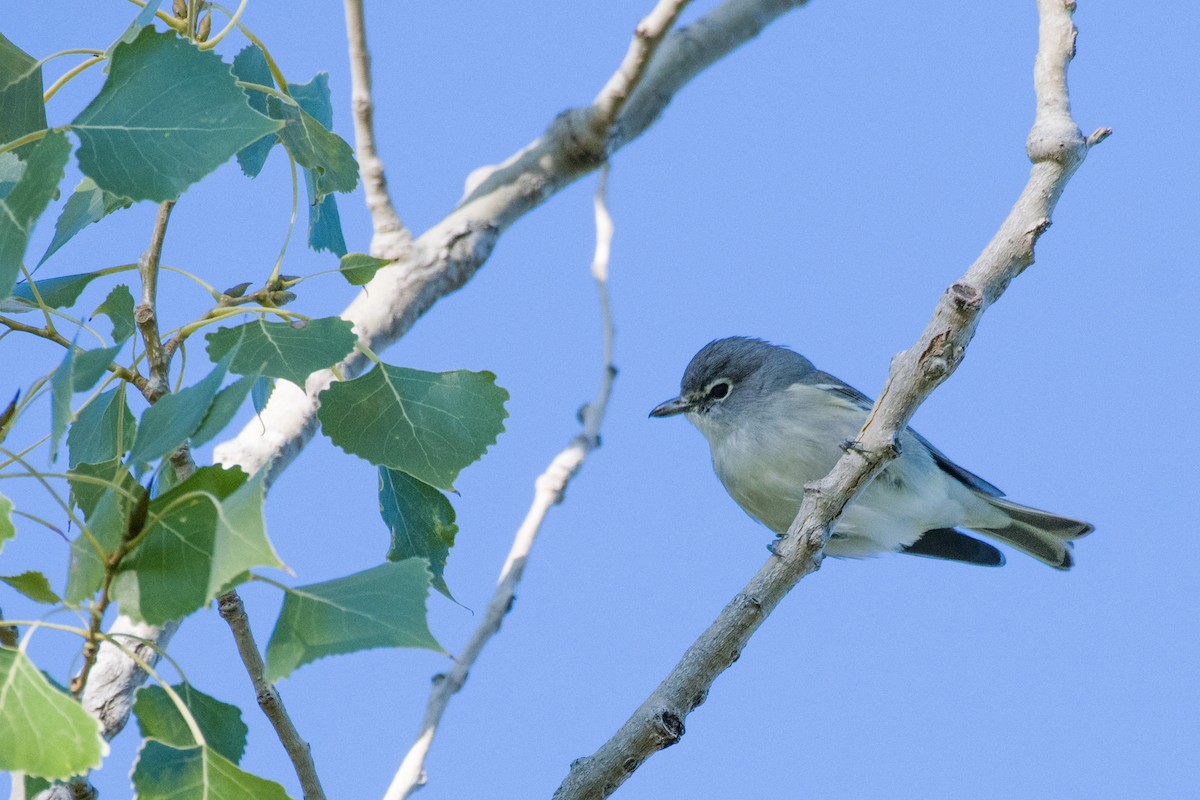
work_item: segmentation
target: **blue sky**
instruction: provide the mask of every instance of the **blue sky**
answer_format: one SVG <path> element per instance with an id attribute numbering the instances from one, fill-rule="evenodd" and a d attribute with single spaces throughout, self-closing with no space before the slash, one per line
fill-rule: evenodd
<path id="1" fill-rule="evenodd" d="M 1177 798 L 1195 791 L 1200 730 L 1200 540 L 1193 510 L 1197 324 L 1198 163 L 1189 139 L 1200 121 L 1194 40 L 1200 13 L 1191 3 L 1162 10 L 1080 0 L 1078 55 L 1069 72 L 1075 116 L 1083 129 L 1115 128 L 1071 180 L 1033 265 L 986 316 L 961 368 L 918 412 L 914 425 L 955 460 L 1000 486 L 1015 500 L 1092 521 L 1098 530 L 1076 547 L 1077 568 L 1064 575 L 1012 552 L 1004 569 L 988 570 L 901 556 L 829 562 L 788 597 L 688 721 L 683 741 L 649 760 L 619 792 L 621 798 L 807 796 L 837 798 Z M 647 420 L 651 407 L 675 394 L 686 361 L 711 338 L 742 333 L 789 345 L 872 396 L 882 384 L 891 355 L 916 339 L 940 294 L 984 247 L 1025 182 L 1037 19 L 1033 2 L 885 4 L 813 0 L 687 87 L 657 125 L 615 157 L 609 194 L 617 231 L 611 268 L 619 376 L 600 448 L 545 524 L 512 613 L 451 705 L 430 756 L 424 798 L 549 797 L 574 758 L 592 753 L 630 713 L 765 559 L 770 534 L 738 510 L 712 474 L 704 439 L 682 420 Z M 477 278 L 429 312 L 385 358 L 422 369 L 491 369 L 511 394 L 506 434 L 459 482 L 459 536 L 445 578 L 465 608 L 431 597 L 432 631 L 452 653 L 476 625 L 540 471 L 576 430 L 575 409 L 593 395 L 599 372 L 598 314 L 590 276 L 592 175 L 509 229 Z M 374 3 L 368 8 L 381 150 L 401 216 L 418 233 L 451 209 L 469 172 L 524 147 L 561 109 L 589 101 L 618 63 L 647 2 Z M 379 650 L 315 662 L 279 685 L 333 798 L 381 796 L 419 724 L 430 677 L 448 664 L 430 652 Z M 332 578 L 377 564 L 388 548 L 372 468 L 317 438 L 274 487 L 266 509 L 270 533 L 299 584 Z M 267 276 L 286 227 L 290 186 L 278 153 L 253 183 L 230 163 L 185 195 L 172 222 L 163 259 L 223 286 Z M 341 4 L 252 1 L 244 17 L 295 82 L 329 71 L 338 132 L 352 140 Z M 288 762 L 259 714 L 223 623 L 212 610 L 189 618 L 170 649 L 199 689 L 243 706 L 251 731 L 246 767 L 299 792 Z M 0 30 L 31 54 L 107 44 L 133 16 L 129 3 L 9 2 Z M 155 209 L 142 203 L 79 235 L 42 272 L 66 274 L 134 260 L 147 243 Z M 4 550 L 5 575 L 67 555 L 58 538 L 29 525 Z M 9 335 L 0 348 L 13 387 L 28 384 L 51 350 Z M 124 797 L 137 736 L 127 730 L 96 780 L 106 797 Z M 334 315 L 354 294 L 333 276 L 307 283 L 296 310 Z M 266 643 L 280 600 L 277 590 L 253 585 L 243 591 L 260 641 Z M 204 299 L 168 275 L 162 283 L 168 323 L 189 320 Z M 33 651 L 60 680 L 68 678 L 76 645 L 41 633 Z M 51 124 L 68 121 L 102 79 L 96 71 L 51 101 Z M 359 196 L 339 198 L 350 249 L 366 250 L 370 224 Z M 294 243 L 283 271 L 304 275 L 336 265 Z M 44 503 L 33 487 L 4 482 L 17 503 Z M 45 218 L 29 251 L 40 254 L 53 228 Z M 1 596 L 7 617 L 21 612 L 11 593 Z M 79 303 L 92 309 L 110 283 Z"/>

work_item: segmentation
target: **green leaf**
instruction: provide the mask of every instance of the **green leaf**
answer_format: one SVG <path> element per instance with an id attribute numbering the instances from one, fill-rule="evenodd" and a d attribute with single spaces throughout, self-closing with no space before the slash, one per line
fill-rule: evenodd
<path id="1" fill-rule="evenodd" d="M 309 212 L 309 229 L 308 242 L 311 248 L 317 251 L 328 251 L 340 256 L 345 255 L 347 251 L 335 198 L 331 194 L 320 199 L 317 176 L 313 170 L 306 169 L 304 173 Z M 291 84 L 288 89 L 293 97 L 307 113 L 328 130 L 333 128 L 333 109 L 331 101 L 327 74 L 321 73 L 307 84 Z"/>
<path id="2" fill-rule="evenodd" d="M 400 561 L 415 556 L 427 559 L 432 573 L 432 586 L 448 598 L 453 598 L 444 580 L 444 570 L 449 551 L 453 545 L 458 529 L 455 512 L 449 500 L 437 489 L 402 472 L 380 467 L 380 513 L 391 534 L 391 545 L 387 555 L 388 561 Z"/>
<path id="3" fill-rule="evenodd" d="M 16 530 L 11 518 L 11 514 L 14 506 L 11 500 L 2 494 L 0 494 L 0 551 L 2 551 L 5 542 L 13 538 L 16 534 Z"/>
<path id="4" fill-rule="evenodd" d="M 387 266 L 392 262 L 386 259 L 379 259 L 363 253 L 350 253 L 341 257 L 339 270 L 344 278 L 352 285 L 363 285 L 369 282 L 380 268 Z"/>
<path id="5" fill-rule="evenodd" d="M 259 377 L 256 372 L 241 378 L 223 389 L 218 393 L 200 427 L 191 437 L 193 447 L 200 446 L 220 434 L 232 419 Z"/>
<path id="6" fill-rule="evenodd" d="M 287 676 L 298 667 L 323 657 L 382 647 L 415 647 L 444 652 L 428 630 L 425 605 L 431 578 L 426 564 L 422 559 L 413 558 L 402 562 L 391 562 L 342 578 L 288 590 L 280 615 L 267 648 L 265 678 L 272 683 Z"/>
<path id="7" fill-rule="evenodd" d="M 503 405 L 509 394 L 495 384 L 493 373 L 462 371 L 435 373 L 380 364 L 365 375 L 350 381 L 337 382 L 321 393 L 318 415 L 325 433 L 337 446 L 374 464 L 406 472 L 416 478 L 444 490 L 453 490 L 453 483 L 460 470 L 481 457 L 503 429 L 502 421 L 507 415 Z"/>
<path id="8" fill-rule="evenodd" d="M 118 459 L 113 459 L 106 462 L 96 464 L 82 463 L 67 472 L 68 483 L 71 488 L 71 499 L 79 508 L 86 518 L 91 516 L 105 491 L 113 486 L 131 492 L 137 488 L 138 483 Z"/>
<path id="9" fill-rule="evenodd" d="M 172 687 L 188 709 L 201 731 L 207 744 L 214 751 L 235 764 L 239 762 L 245 750 L 248 728 L 242 720 L 240 708 L 220 701 L 194 688 L 189 683 L 180 683 Z M 133 709 L 137 717 L 139 730 L 143 737 L 155 739 L 173 747 L 188 748 L 195 744 L 191 731 L 179 710 L 165 690 L 159 686 L 147 686 L 138 689 Z"/>
<path id="10" fill-rule="evenodd" d="M 39 266 L 68 241 L 88 225 L 96 222 L 114 211 L 130 207 L 133 202 L 128 198 L 119 196 L 100 189 L 91 178 L 85 177 L 75 189 L 65 205 L 55 225 L 55 233 L 46 251 L 38 262 Z"/>
<path id="11" fill-rule="evenodd" d="M 61 598 L 51 589 L 49 581 L 43 573 L 36 571 L 27 571 L 18 575 L 12 576 L 0 576 L 0 580 L 7 584 L 35 602 L 54 605 L 61 602 Z"/>
<path id="12" fill-rule="evenodd" d="M 112 338 L 115 343 L 122 343 L 135 332 L 134 299 L 127 285 L 121 284 L 113 288 L 103 302 L 92 313 L 93 317 L 102 314 L 108 316 L 112 323 Z"/>
<path id="13" fill-rule="evenodd" d="M 36 280 L 33 286 L 23 281 L 14 286 L 10 297 L 0 303 L 0 310 L 12 313 L 23 313 L 40 308 L 36 297 L 40 296 L 42 304 L 49 308 L 66 308 L 73 305 L 87 285 L 102 275 L 98 273 L 84 273 L 53 278 Z M 35 297 L 34 288 L 38 291 Z"/>
<path id="14" fill-rule="evenodd" d="M 134 41 L 143 28 L 153 24 L 161 0 L 148 0 L 138 12 L 131 23 L 120 36 L 107 50 L 105 55 L 111 60 L 104 67 L 106 73 L 110 67 L 112 54 L 117 45 L 124 43 L 128 44 Z"/>
<path id="15" fill-rule="evenodd" d="M 261 414 L 263 410 L 266 406 L 275 388 L 275 380 L 272 378 L 264 378 L 260 377 L 254 384 L 251 394 L 254 407 L 257 414 Z"/>
<path id="16" fill-rule="evenodd" d="M 121 563 L 110 592 L 119 601 L 122 612 L 155 625 L 179 619 L 207 604 L 218 594 L 244 579 L 248 570 L 256 566 L 283 567 L 266 536 L 262 510 L 264 492 L 262 472 L 249 481 L 241 470 L 224 470 L 219 467 L 201 468 L 184 482 L 151 502 L 143 540 Z"/>
<path id="17" fill-rule="evenodd" d="M 153 739 L 147 739 L 142 746 L 132 776 L 137 800 L 288 800 L 288 796 L 281 785 L 243 771 L 210 747 L 175 748 Z"/>
<path id="18" fill-rule="evenodd" d="M 314 200 L 315 192 L 315 180 L 308 171 L 305 171 L 305 180 L 308 199 L 309 217 L 308 244 L 315 251 L 327 251 L 339 256 L 345 255 L 347 251 L 335 197 L 330 194 L 318 203 Z"/>
<path id="19" fill-rule="evenodd" d="M 148 463 L 161 457 L 174 450 L 186 441 L 201 425 L 210 408 L 228 369 L 228 358 L 225 358 L 204 378 L 192 386 L 162 397 L 143 413 L 137 436 L 130 454 L 130 460 L 136 463 Z"/>
<path id="20" fill-rule="evenodd" d="M 261 49 L 252 44 L 247 46 L 235 56 L 232 66 L 233 73 L 239 81 L 271 87 L 275 86 L 269 66 Z M 244 173 L 251 178 L 257 177 L 263 167 L 271 149 L 278 141 L 278 136 L 274 132 L 248 145 L 237 153 L 237 160 Z M 257 112 L 267 115 L 268 107 L 267 96 L 259 91 L 247 90 L 248 104 Z"/>
<path id="21" fill-rule="evenodd" d="M 279 128 L 281 124 L 252 110 L 227 65 L 211 51 L 203 51 L 172 33 L 158 33 L 148 25 L 129 43 L 119 43 L 113 50 L 110 73 L 98 96 L 71 123 L 81 142 L 78 156 L 81 169 L 102 189 L 135 200 L 174 200 L 183 190 L 218 167 L 242 147 Z"/>
<path id="22" fill-rule="evenodd" d="M 65 164 L 70 151 L 70 145 L 64 133 L 52 132 L 29 149 L 26 160 L 19 179 L 0 199 L 0 298 L 6 298 L 12 292 L 34 224 L 58 191 L 58 185 L 63 177 Z M 4 170 L 0 170 L 7 183 L 11 183 L 12 164 L 15 154 L 8 153 Z"/>
<path id="23" fill-rule="evenodd" d="M 66 693 L 54 687 L 22 651 L 0 648 L 0 770 L 19 772 L 49 779 L 64 779 L 99 766 L 103 757 L 108 754 L 108 746 L 100 734 L 99 723 Z"/>
<path id="24" fill-rule="evenodd" d="M 69 466 L 73 468 L 80 464 L 97 464 L 119 458 L 132 446 L 136 432 L 136 422 L 125 400 L 125 385 L 123 384 L 98 396 L 90 403 L 78 412 L 76 420 L 68 432 Z"/>
<path id="25" fill-rule="evenodd" d="M 60 439 L 67 429 L 72 417 L 71 405 L 74 392 L 73 380 L 74 370 L 75 346 L 73 344 L 67 347 L 63 360 L 52 376 L 50 381 L 52 398 L 51 439 L 50 445 L 52 462 L 57 459 L 58 445 Z"/>
<path id="26" fill-rule="evenodd" d="M 47 128 L 47 123 L 43 98 L 43 82 L 42 71 L 36 60 L 0 34 L 0 144 L 10 142 L 26 134 Z M 31 149 L 32 145 L 26 145 L 16 151 L 18 155 L 25 157 Z"/>
<path id="27" fill-rule="evenodd" d="M 270 377 L 283 378 L 303 387 L 309 374 L 337 363 L 352 351 L 357 340 L 350 323 L 338 317 L 312 319 L 306 323 L 268 322 L 258 319 L 234 328 L 222 328 L 206 336 L 208 356 L 215 361 L 237 348 L 230 367 L 231 371 L 241 374 L 248 374 L 258 371 Z"/>
<path id="28" fill-rule="evenodd" d="M 358 166 L 350 146 L 340 137 L 330 131 L 301 107 L 288 104 L 276 97 L 268 97 L 268 114 L 273 118 L 283 121 L 284 126 L 279 133 L 280 140 L 299 164 L 314 173 L 316 194 L 318 200 L 334 192 L 351 192 L 356 188 L 358 180 Z"/>
<path id="29" fill-rule="evenodd" d="M 124 494 L 109 488 L 101 496 L 92 513 L 86 517 L 88 535 L 83 532 L 72 541 L 65 597 L 68 603 L 77 604 L 94 595 L 101 587 L 105 575 L 107 558 L 119 548 L 127 528 L 128 510 L 131 502 Z M 103 552 L 97 552 L 97 544 Z"/>
<path id="30" fill-rule="evenodd" d="M 76 353 L 74 359 L 73 382 L 73 392 L 78 393 L 91 389 L 107 371 L 108 367 L 118 355 L 123 345 L 119 344 L 109 348 L 100 348 Z"/>

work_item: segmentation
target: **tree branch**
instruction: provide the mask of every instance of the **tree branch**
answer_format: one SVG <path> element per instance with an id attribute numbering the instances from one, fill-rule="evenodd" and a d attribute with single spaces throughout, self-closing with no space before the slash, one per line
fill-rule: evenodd
<path id="1" fill-rule="evenodd" d="M 345 0 L 344 7 L 348 40 L 348 51 L 351 75 L 351 100 L 356 142 L 356 152 L 363 184 L 366 205 L 371 216 L 374 229 L 371 252 L 375 257 L 394 259 L 403 257 L 412 246 L 412 235 L 402 222 L 389 195 L 383 164 L 376 149 L 373 121 L 372 81 L 370 70 L 370 54 L 367 46 L 364 13 L 362 0 Z"/>
<path id="2" fill-rule="evenodd" d="M 135 319 L 143 338 L 150 372 L 147 399 L 152 403 L 168 392 L 168 378 L 170 355 L 161 344 L 156 313 L 157 280 L 162 249 L 169 219 L 176 201 L 166 201 L 160 204 L 148 249 L 139 260 L 138 266 L 142 287 L 142 299 L 135 311 Z"/>
<path id="3" fill-rule="evenodd" d="M 666 36 L 647 66 L 642 79 L 613 126 L 606 149 L 581 150 L 576 134 L 595 107 L 591 105 L 561 113 L 543 134 L 500 165 L 478 169 L 468 178 L 466 198 L 447 216 L 420 236 L 394 267 L 381 270 L 365 292 L 359 295 L 342 313 L 370 349 L 379 353 L 399 338 L 438 300 L 465 285 L 486 261 L 502 231 L 557 192 L 599 166 L 604 156 L 637 137 L 655 121 L 677 92 L 700 72 L 756 35 L 770 22 L 808 0 L 728 0 L 703 18 Z M 316 430 L 317 397 L 333 380 L 332 370 L 316 372 L 308 379 L 305 391 L 281 382 L 257 420 L 215 450 L 217 461 L 227 465 L 237 464 L 251 472 L 267 467 L 269 484 L 296 457 Z M 347 379 L 360 373 L 368 362 L 357 353 L 336 367 Z"/>
<path id="4" fill-rule="evenodd" d="M 535 481 L 534 500 L 515 536 L 501 573 L 497 587 L 479 624 L 447 673 L 436 676 L 417 739 L 408 751 L 385 796 L 385 800 L 405 800 L 426 783 L 424 764 L 439 724 L 452 696 L 462 688 L 472 667 L 485 646 L 499 631 L 502 621 L 511 608 L 533 545 L 550 508 L 562 500 L 567 486 L 581 468 L 588 454 L 600 445 L 599 431 L 608 403 L 617 371 L 613 362 L 613 330 L 607 284 L 609 258 L 613 228 L 607 208 L 606 195 L 608 167 L 602 168 L 595 199 L 597 240 L 592 272 L 597 282 L 602 319 L 603 369 L 597 397 L 581 410 L 582 430 Z"/>
<path id="5" fill-rule="evenodd" d="M 686 652 L 672 671 L 620 729 L 594 755 L 576 760 L 554 796 L 557 800 L 608 797 L 650 756 L 681 739 L 687 714 L 704 701 L 715 678 L 736 660 L 752 634 L 798 581 L 819 568 L 827 535 L 846 505 L 898 452 L 895 441 L 919 405 L 960 363 L 984 310 L 1002 294 L 1009 282 L 1033 262 L 1035 241 L 1049 227 L 1051 214 L 1069 178 L 1084 159 L 1090 146 L 1109 135 L 1104 128 L 1085 140 L 1070 115 L 1065 72 L 1074 51 L 1073 0 L 1038 0 L 1040 23 L 1034 82 L 1037 95 L 1037 115 L 1026 146 L 1033 165 L 1029 180 L 1003 224 L 974 264 L 945 292 L 918 343 L 894 358 L 886 385 L 856 441 L 845 452 L 828 476 L 806 487 L 804 502 L 784 539 L 770 559 Z"/>
<path id="6" fill-rule="evenodd" d="M 326 796 L 320 783 L 311 754 L 311 747 L 300 735 L 287 712 L 277 689 L 264 678 L 264 663 L 253 636 L 243 602 L 236 591 L 229 591 L 218 598 L 219 613 L 229 626 L 234 637 L 239 653 L 253 684 L 258 704 L 274 728 L 292 763 L 300 782 L 305 800 L 323 800 Z"/>

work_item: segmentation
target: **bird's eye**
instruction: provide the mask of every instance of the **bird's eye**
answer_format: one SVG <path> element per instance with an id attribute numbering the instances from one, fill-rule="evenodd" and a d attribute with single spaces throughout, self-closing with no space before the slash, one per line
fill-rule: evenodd
<path id="1" fill-rule="evenodd" d="M 730 384 L 725 381 L 721 381 L 714 384 L 709 390 L 707 396 L 711 399 L 717 400 L 722 399 L 727 396 L 730 390 Z"/>

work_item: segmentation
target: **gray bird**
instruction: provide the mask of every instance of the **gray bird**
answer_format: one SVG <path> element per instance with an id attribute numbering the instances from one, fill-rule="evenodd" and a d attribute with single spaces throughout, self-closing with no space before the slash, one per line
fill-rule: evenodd
<path id="1" fill-rule="evenodd" d="M 652 409 L 651 418 L 684 414 L 708 440 L 715 472 L 731 496 L 748 514 L 779 535 L 786 532 L 802 503 L 804 485 L 826 476 L 842 453 L 842 445 L 856 437 L 873 403 L 867 396 L 828 373 L 819 371 L 804 356 L 758 339 L 734 336 L 709 343 L 692 358 L 682 378 L 680 395 Z M 1094 530 L 1092 524 L 1009 502 L 997 487 L 954 463 L 917 432 L 908 427 L 899 435 L 901 454 L 870 483 L 844 513 L 830 536 L 825 553 L 841 557 L 862 557 L 885 552 L 900 552 L 989 566 L 1002 566 L 1005 557 L 997 548 L 954 529 L 960 526 L 992 537 L 1060 570 L 1072 567 L 1072 541 Z"/>

